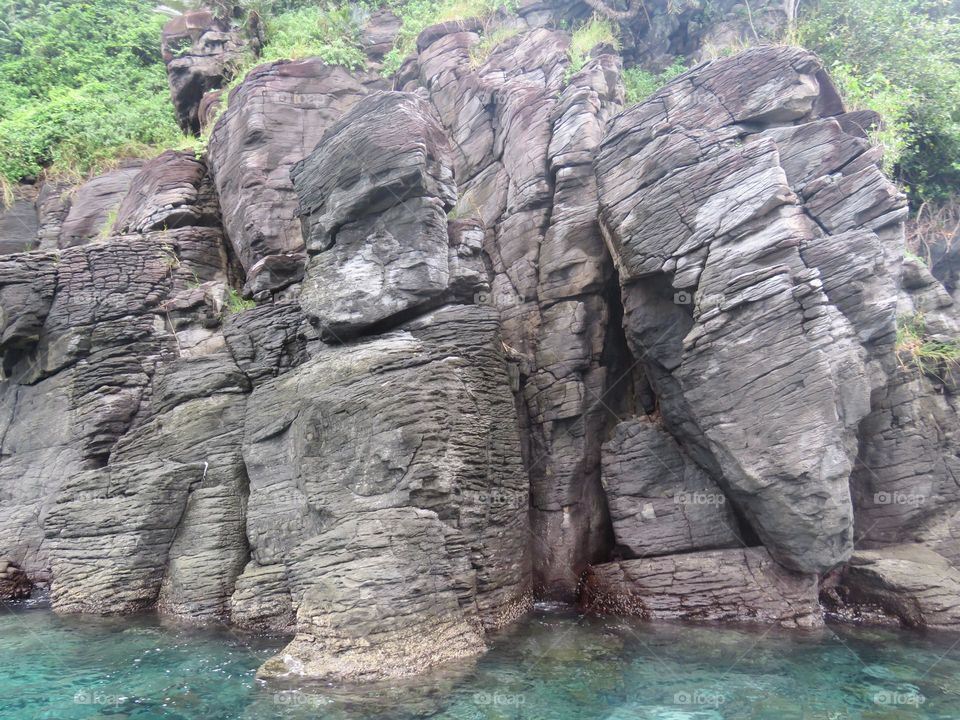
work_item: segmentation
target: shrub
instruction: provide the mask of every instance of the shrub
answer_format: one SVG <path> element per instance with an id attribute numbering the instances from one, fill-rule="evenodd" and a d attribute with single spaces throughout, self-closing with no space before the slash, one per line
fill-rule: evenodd
<path id="1" fill-rule="evenodd" d="M 256 307 L 256 301 L 243 299 L 237 290 L 230 288 L 227 292 L 227 296 L 223 311 L 227 315 L 240 313 L 246 310 Z"/>
<path id="2" fill-rule="evenodd" d="M 650 97 L 654 92 L 674 78 L 687 70 L 684 59 L 677 56 L 667 68 L 656 74 L 639 67 L 628 68 L 623 71 L 623 78 L 625 89 L 625 106 L 632 106 Z"/>
<path id="3" fill-rule="evenodd" d="M 852 104 L 881 112 L 887 124 L 877 137 L 891 156 L 887 162 L 895 177 L 904 183 L 915 207 L 924 201 L 943 199 L 960 191 L 960 22 L 951 13 L 951 4 L 936 0 L 822 0 L 800 20 L 797 39 L 822 57 Z"/>
<path id="4" fill-rule="evenodd" d="M 165 18 L 137 0 L 97 0 L 93 2 L 0 0 L 0 99 L 0 173 L 9 183 L 37 174 L 52 164 L 57 172 L 83 173 L 104 168 L 121 156 L 154 154 L 158 147 L 179 143 L 182 136 L 175 122 L 158 40 Z"/>
<path id="5" fill-rule="evenodd" d="M 340 6 L 332 5 L 326 7 L 310 6 L 288 11 L 266 20 L 266 36 L 263 54 L 259 61 L 261 63 L 279 59 L 297 59 L 305 57 L 318 57 L 328 64 L 335 64 L 354 69 L 362 67 L 366 59 L 360 44 L 361 19 L 348 4 Z"/>

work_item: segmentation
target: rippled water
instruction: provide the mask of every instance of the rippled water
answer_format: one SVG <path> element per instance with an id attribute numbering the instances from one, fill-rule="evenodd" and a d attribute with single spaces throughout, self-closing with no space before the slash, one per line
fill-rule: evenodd
<path id="1" fill-rule="evenodd" d="M 487 655 L 399 685 L 350 690 L 322 686 L 277 688 L 255 680 L 255 668 L 283 644 L 281 640 L 257 638 L 218 628 L 193 628 L 150 616 L 124 619 L 56 616 L 45 608 L 0 606 L 0 719 L 128 718 L 200 720 L 282 718 L 437 718 L 487 720 L 510 718 L 644 720 L 736 720 L 960 718 L 960 635 L 839 628 L 810 632 L 672 625 L 580 617 L 568 612 L 538 611 L 516 628 L 499 636 Z"/>

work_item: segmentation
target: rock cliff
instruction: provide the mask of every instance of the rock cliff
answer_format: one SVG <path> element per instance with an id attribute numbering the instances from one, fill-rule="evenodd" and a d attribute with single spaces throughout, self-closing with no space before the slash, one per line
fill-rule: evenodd
<path id="1" fill-rule="evenodd" d="M 912 318 L 929 337 L 957 339 L 960 320 L 950 294 L 922 264 L 903 258 L 906 199 L 884 176 L 867 131 L 876 118 L 846 111 L 817 57 L 799 48 L 763 46 L 697 65 L 639 104 L 624 108 L 621 55 L 600 45 L 582 68 L 571 67 L 568 33 L 550 26 L 554 12 L 521 7 L 521 30 L 478 56 L 484 26 L 470 19 L 427 28 L 392 83 L 373 73 L 397 27 L 394 16 L 375 16 L 369 34 L 370 70 L 353 72 L 312 59 L 267 63 L 248 73 L 213 126 L 204 158 L 171 151 L 72 186 L 47 182 L 37 193 L 35 218 L 21 199 L 0 221 L 0 354 L 0 540 L 1 594 L 23 596 L 30 583 L 50 583 L 53 606 L 60 612 L 128 613 L 152 608 L 172 616 L 294 635 L 287 648 L 260 668 L 263 678 L 300 674 L 341 682 L 396 677 L 485 650 L 488 633 L 521 617 L 536 598 L 579 601 L 586 610 L 668 618 L 816 625 L 831 616 L 955 628 L 960 604 L 960 470 L 955 366 L 917 366 L 898 343 L 898 324 Z M 204 12 L 172 21 L 163 38 L 173 98 L 182 126 L 195 131 L 250 37 Z M 672 30 L 651 23 L 623 53 L 633 63 L 679 41 Z"/>

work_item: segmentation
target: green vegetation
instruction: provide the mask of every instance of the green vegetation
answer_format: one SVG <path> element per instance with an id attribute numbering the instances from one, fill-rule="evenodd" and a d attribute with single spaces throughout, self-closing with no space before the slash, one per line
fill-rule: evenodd
<path id="1" fill-rule="evenodd" d="M 896 351 L 901 367 L 914 367 L 921 373 L 940 379 L 948 373 L 960 373 L 960 342 L 953 340 L 944 341 L 932 340 L 927 337 L 924 317 L 920 312 L 911 316 L 902 316 L 897 320 Z"/>
<path id="2" fill-rule="evenodd" d="M 915 207 L 926 201 L 940 201 L 960 193 L 960 20 L 956 15 L 956 4 L 941 0 L 822 0 L 802 17 L 796 35 L 798 42 L 820 54 L 852 106 L 875 110 L 883 116 L 886 125 L 875 134 L 886 151 L 888 168 L 905 186 Z"/>
<path id="3" fill-rule="evenodd" d="M 151 11 L 149 4 L 141 0 L 0 0 L 0 123 L 0 176 L 10 183 L 39 174 L 46 166 L 62 173 L 83 173 L 107 168 L 118 156 L 144 156 L 154 153 L 156 147 L 180 144 L 183 138 L 175 122 L 158 40 L 164 17 Z"/>
<path id="4" fill-rule="evenodd" d="M 239 313 L 256 307 L 256 302 L 252 300 L 244 300 L 236 289 L 230 288 L 227 292 L 227 296 L 223 311 L 227 315 Z"/>
<path id="5" fill-rule="evenodd" d="M 350 68 L 359 68 L 363 66 L 365 59 L 360 42 L 361 25 L 360 16 L 350 5 L 345 4 L 341 6 L 331 5 L 326 7 L 311 5 L 294 9 L 266 19 L 266 39 L 263 54 L 256 64 L 281 59 L 297 59 L 307 57 L 318 57 L 328 64 L 338 64 Z"/>
<path id="6" fill-rule="evenodd" d="M 568 52 L 570 63 L 567 73 L 568 78 L 580 71 L 590 58 L 590 52 L 597 46 L 603 44 L 609 45 L 616 49 L 620 49 L 620 44 L 617 34 L 617 28 L 611 20 L 594 15 L 591 19 L 577 28 L 572 32 L 570 45 Z"/>
<path id="7" fill-rule="evenodd" d="M 396 72 L 405 60 L 415 49 L 417 36 L 426 28 L 436 23 L 477 18 L 489 22 L 501 8 L 506 12 L 514 10 L 516 0 L 388 0 L 387 6 L 401 19 L 402 25 L 394 47 L 386 56 L 384 60 L 383 75 L 390 75 Z"/>
<path id="8" fill-rule="evenodd" d="M 519 25 L 509 25 L 507 26 L 502 26 L 485 31 L 480 41 L 471 50 L 471 60 L 474 67 L 478 67 L 484 63 L 489 57 L 493 50 L 502 43 L 520 33 L 521 29 Z"/>
<path id="9" fill-rule="evenodd" d="M 657 74 L 652 73 L 639 67 L 628 68 L 623 71 L 623 79 L 625 87 L 625 104 L 629 106 L 639 103 L 651 96 L 655 91 L 688 69 L 682 57 L 676 57 L 671 64 L 661 72 Z"/>

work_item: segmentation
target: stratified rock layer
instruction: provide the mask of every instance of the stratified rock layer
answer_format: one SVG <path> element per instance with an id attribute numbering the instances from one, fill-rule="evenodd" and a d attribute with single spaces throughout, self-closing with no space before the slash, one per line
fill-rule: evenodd
<path id="1" fill-rule="evenodd" d="M 503 357 L 496 313 L 487 307 L 450 306 L 387 334 L 324 350 L 295 370 L 259 386 L 250 397 L 244 455 L 250 478 L 248 530 L 253 560 L 258 567 L 283 565 L 297 617 L 297 638 L 264 672 L 291 672 L 339 679 L 405 675 L 426 664 L 477 652 L 484 647 L 482 627 L 499 627 L 524 609 L 529 601 L 529 570 L 525 550 L 527 491 Z"/>
<path id="2" fill-rule="evenodd" d="M 251 71 L 241 85 L 231 91 L 228 107 L 218 119 L 210 135 L 207 158 L 220 201 L 225 232 L 245 272 L 266 255 L 303 251 L 304 246 L 299 221 L 296 216 L 297 202 L 290 176 L 290 169 L 312 150 L 327 128 L 368 91 L 363 82 L 340 66 L 328 66 L 317 58 L 293 61 L 279 61 L 260 66 Z"/>
<path id="3" fill-rule="evenodd" d="M 734 501 L 776 560 L 801 572 L 821 572 L 846 559 L 852 550 L 853 515 L 848 482 L 857 450 L 857 424 L 869 411 L 871 385 L 863 342 L 893 330 L 893 306 L 863 307 L 869 298 L 840 298 L 831 252 L 812 248 L 847 244 L 847 231 L 877 232 L 900 225 L 906 202 L 883 177 L 860 138 L 846 135 L 837 120 L 820 118 L 825 79 L 815 56 L 795 48 L 761 48 L 696 67 L 613 121 L 597 159 L 602 221 L 620 277 L 628 343 L 647 369 L 667 426 Z M 895 272 L 887 272 L 882 289 L 893 295 Z M 829 259 L 831 272 L 822 274 L 814 260 Z"/>
<path id="4" fill-rule="evenodd" d="M 822 623 L 816 576 L 800 575 L 787 570 L 771 559 L 761 547 L 691 553 L 661 558 L 626 560 L 592 567 L 586 577 L 583 605 L 591 611 L 634 615 L 652 619 L 777 623 L 789 627 L 811 627 Z"/>

